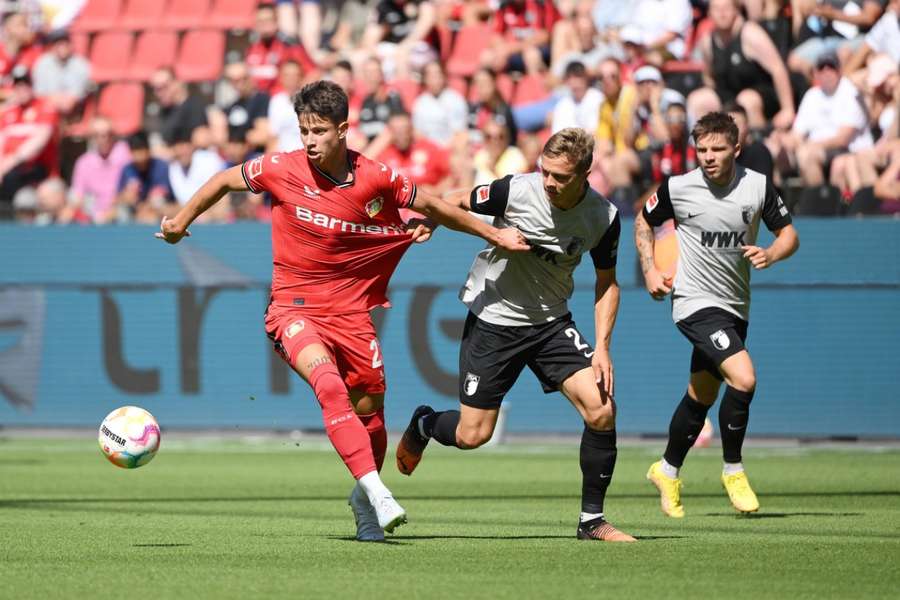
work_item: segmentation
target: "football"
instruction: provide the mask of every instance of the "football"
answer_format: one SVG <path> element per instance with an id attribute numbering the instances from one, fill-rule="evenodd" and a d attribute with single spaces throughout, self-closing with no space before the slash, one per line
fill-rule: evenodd
<path id="1" fill-rule="evenodd" d="M 122 468 L 132 469 L 145 465 L 154 457 L 160 446 L 160 428 L 152 414 L 141 408 L 133 406 L 123 406 L 109 413 L 101 423 L 98 436 L 99 445 L 106 458 L 115 465 Z"/>

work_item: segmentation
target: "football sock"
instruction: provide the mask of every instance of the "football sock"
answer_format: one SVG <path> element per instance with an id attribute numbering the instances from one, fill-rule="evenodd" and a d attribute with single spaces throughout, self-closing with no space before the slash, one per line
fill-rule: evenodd
<path id="1" fill-rule="evenodd" d="M 378 471 L 380 472 L 384 462 L 387 446 L 387 435 L 385 427 L 384 414 L 384 409 L 382 408 L 374 413 L 366 415 L 357 415 L 368 432 L 374 460 Z"/>
<path id="2" fill-rule="evenodd" d="M 679 472 L 679 468 L 674 466 L 669 463 L 663 458 L 661 461 L 661 469 L 664 475 L 673 479 L 678 478 Z"/>
<path id="3" fill-rule="evenodd" d="M 360 477 L 358 482 L 369 499 L 374 506 L 375 500 L 386 495 L 391 495 L 391 493 L 381 480 L 379 475 L 376 471 L 372 471 Z"/>
<path id="4" fill-rule="evenodd" d="M 334 363 L 325 363 L 314 368 L 310 374 L 309 381 L 320 404 L 327 436 L 347 467 L 356 479 L 369 472 L 376 472 L 376 467 L 368 432 L 353 410 L 346 387 Z"/>
<path id="5" fill-rule="evenodd" d="M 747 392 L 739 391 L 729 386 L 725 390 L 719 411 L 719 424 L 723 450 L 724 463 L 739 463 L 742 459 L 742 447 L 749 419 L 749 407 L 754 395 L 754 391 Z"/>
<path id="6" fill-rule="evenodd" d="M 432 438 L 441 444 L 447 446 L 459 447 L 456 440 L 456 431 L 460 418 L 460 412 L 455 410 L 436 412 L 422 418 L 422 429 L 426 437 Z"/>
<path id="7" fill-rule="evenodd" d="M 670 422 L 668 442 L 664 455 L 665 460 L 671 465 L 677 468 L 681 467 L 688 452 L 694 443 L 703 426 L 709 407 L 694 400 L 687 394 L 685 394 L 675 411 Z"/>
<path id="8" fill-rule="evenodd" d="M 591 429 L 585 426 L 582 437 L 580 449 L 580 465 L 583 477 L 582 494 L 582 513 L 602 514 L 605 495 L 613 474 L 617 455 L 615 430 L 605 431 L 599 431 Z"/>
<path id="9" fill-rule="evenodd" d="M 725 462 L 723 466 L 723 474 L 727 476 L 736 474 L 745 471 L 742 462 L 735 463 L 731 463 Z"/>
<path id="10" fill-rule="evenodd" d="M 579 520 L 581 524 L 582 523 L 605 517 L 603 513 L 593 513 L 581 512 Z"/>

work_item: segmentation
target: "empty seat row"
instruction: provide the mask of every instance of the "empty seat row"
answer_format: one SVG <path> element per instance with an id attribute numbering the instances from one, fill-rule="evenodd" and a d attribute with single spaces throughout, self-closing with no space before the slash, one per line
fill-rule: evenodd
<path id="1" fill-rule="evenodd" d="M 159 67 L 173 67 L 177 78 L 185 82 L 210 81 L 218 79 L 222 69 L 226 42 L 225 34 L 218 30 L 194 30 L 186 32 L 181 39 L 175 31 L 145 31 L 135 36 L 132 32 L 112 30 L 97 34 L 90 46 L 88 57 L 91 63 L 91 78 L 98 83 L 121 80 L 147 81 Z"/>
<path id="2" fill-rule="evenodd" d="M 254 23 L 255 10 L 260 0 L 88 0 L 71 27 L 72 32 L 89 33 L 112 30 L 138 31 L 159 29 L 168 30 L 189 30 L 200 27 L 222 29 L 251 29 Z"/>

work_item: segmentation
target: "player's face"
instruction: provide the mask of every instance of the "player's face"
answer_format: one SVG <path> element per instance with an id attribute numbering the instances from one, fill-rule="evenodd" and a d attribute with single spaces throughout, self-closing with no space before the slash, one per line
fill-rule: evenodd
<path id="1" fill-rule="evenodd" d="M 549 157 L 542 154 L 539 163 L 544 191 L 553 203 L 560 206 L 574 205 L 577 200 L 577 196 L 583 191 L 583 187 L 587 174 L 581 174 L 577 173 L 576 165 L 571 162 L 564 156 Z"/>
<path id="2" fill-rule="evenodd" d="M 718 184 L 724 184 L 730 181 L 733 173 L 735 161 L 739 146 L 731 144 L 725 135 L 720 133 L 710 133 L 699 138 L 696 142 L 696 150 L 697 158 L 707 178 Z"/>
<path id="3" fill-rule="evenodd" d="M 344 142 L 348 126 L 347 122 L 336 124 L 329 120 L 318 115 L 304 112 L 299 118 L 299 123 L 302 141 L 308 157 L 317 166 L 327 163 L 341 149 Z"/>

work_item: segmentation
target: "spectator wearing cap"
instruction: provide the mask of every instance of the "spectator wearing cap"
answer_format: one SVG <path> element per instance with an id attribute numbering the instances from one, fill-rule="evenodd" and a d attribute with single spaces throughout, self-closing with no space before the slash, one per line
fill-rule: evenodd
<path id="1" fill-rule="evenodd" d="M 245 61 L 249 68 L 251 77 L 259 90 L 274 95 L 278 90 L 280 67 L 286 61 L 294 61 L 301 65 L 303 73 L 310 74 L 316 70 L 316 64 L 302 45 L 291 39 L 279 34 L 275 8 L 270 2 L 259 5 L 257 9 L 252 41 L 245 54 Z"/>
<path id="2" fill-rule="evenodd" d="M 124 167 L 117 185 L 117 204 L 130 214 L 134 220 L 140 223 L 157 223 L 161 217 L 176 208 L 172 200 L 168 176 L 169 165 L 166 161 L 151 155 L 147 134 L 143 130 L 129 136 L 127 141 L 131 156 L 131 162 Z"/>
<path id="3" fill-rule="evenodd" d="M 862 43 L 863 35 L 882 15 L 885 0 L 830 0 L 826 1 L 806 0 L 798 0 L 792 3 L 792 19 L 795 38 L 802 42 L 793 49 L 788 58 L 788 65 L 792 70 L 802 73 L 808 78 L 813 78 L 813 68 L 820 57 L 826 54 L 837 54 L 845 59 Z"/>
<path id="4" fill-rule="evenodd" d="M 749 124 L 746 110 L 740 105 L 736 103 L 727 103 L 722 110 L 732 117 L 738 129 L 738 141 L 740 145 L 740 151 L 737 157 L 736 162 L 744 167 L 764 174 L 771 182 L 774 172 L 774 162 L 770 151 L 764 142 L 757 140 L 751 140 L 749 133 Z"/>
<path id="5" fill-rule="evenodd" d="M 8 12 L 0 17 L 0 101 L 12 94 L 11 86 L 13 82 L 10 77 L 15 67 L 24 67 L 29 73 L 42 53 L 42 48 L 35 40 L 35 33 L 29 26 L 27 14 L 23 12 Z"/>
<path id="6" fill-rule="evenodd" d="M 120 178 L 123 170 L 132 158 L 126 142 L 117 141 L 110 120 L 99 116 L 91 122 L 89 150 L 80 156 L 75 163 L 70 191 L 69 214 L 79 211 L 85 214 L 90 221 L 97 224 L 109 223 L 118 219 L 116 200 Z M 65 217 L 64 222 L 72 219 Z"/>
<path id="7" fill-rule="evenodd" d="M 552 0 L 501 0 L 498 11 L 493 15 L 494 35 L 491 45 L 482 58 L 482 65 L 490 68 L 497 72 L 516 72 L 532 74 L 539 74 L 544 72 L 551 59 L 550 42 L 550 33 L 561 16 Z"/>
<path id="8" fill-rule="evenodd" d="M 58 142 L 56 132 L 59 117 L 51 103 L 34 95 L 30 76 L 26 67 L 19 64 L 11 74 L 13 85 L 9 100 L 0 111 L 0 218 L 10 218 L 11 201 L 16 191 L 27 185 L 34 185 L 58 171 L 57 158 Z"/>
<path id="9" fill-rule="evenodd" d="M 253 148 L 265 149 L 269 136 L 268 112 L 270 97 L 268 93 L 258 90 L 253 82 L 246 64 L 242 62 L 234 62 L 225 67 L 224 78 L 237 94 L 237 98 L 224 108 L 212 107 L 207 111 L 213 140 L 216 146 L 224 145 L 228 140 L 237 136 L 241 137 Z"/>
<path id="10" fill-rule="evenodd" d="M 69 34 L 64 30 L 58 30 L 50 33 L 46 38 L 47 49 L 34 65 L 32 75 L 36 96 L 48 98 L 62 115 L 67 116 L 73 114 L 92 88 L 90 65 L 86 58 L 74 54 Z"/>
<path id="11" fill-rule="evenodd" d="M 292 60 L 285 60 L 279 68 L 279 91 L 269 101 L 267 116 L 269 132 L 268 151 L 288 152 L 301 149 L 303 146 L 293 101 L 294 94 L 299 91 L 303 82 L 303 73 L 301 65 L 297 62 Z"/>
<path id="12" fill-rule="evenodd" d="M 835 156 L 848 151 L 855 152 L 872 146 L 873 142 L 868 125 L 868 117 L 863 97 L 857 88 L 846 78 L 841 76 L 839 61 L 835 54 L 826 54 L 819 57 L 816 67 L 816 87 L 811 88 L 802 98 L 791 132 L 774 134 L 770 141 L 775 148 L 780 159 L 796 166 L 806 187 L 821 186 L 825 181 L 824 172 Z"/>
<path id="13" fill-rule="evenodd" d="M 186 135 L 190 136 L 196 144 L 202 147 L 209 145 L 210 139 L 205 101 L 196 94 L 190 92 L 186 84 L 178 80 L 171 68 L 165 67 L 157 70 L 151 77 L 150 86 L 158 103 L 159 115 L 159 124 L 155 132 L 160 135 L 163 145 L 157 150 L 162 154 L 167 154 L 176 137 Z"/>
<path id="14" fill-rule="evenodd" d="M 861 45 L 845 63 L 844 73 L 849 76 L 862 69 L 874 56 L 883 55 L 891 60 L 895 69 L 900 62 L 900 0 L 890 0 L 882 16 L 865 36 Z"/>
<path id="15" fill-rule="evenodd" d="M 738 0 L 710 0 L 709 15 L 713 25 L 712 34 L 699 41 L 704 67 L 703 77 L 706 87 L 693 91 L 688 98 L 688 112 L 692 119 L 698 119 L 709 111 L 720 110 L 722 103 L 735 101 L 743 106 L 747 112 L 751 129 L 765 129 L 769 119 L 776 128 L 784 130 L 790 128 L 794 115 L 794 97 L 790 75 L 775 46 L 764 29 L 754 22 L 745 20 L 740 14 Z"/>
<path id="16" fill-rule="evenodd" d="M 455 136 L 465 132 L 467 123 L 468 105 L 461 94 L 447 85 L 447 77 L 440 62 L 434 61 L 425 65 L 423 72 L 424 89 L 415 101 L 412 111 L 412 122 L 417 134 L 445 147 L 450 146 Z"/>
<path id="17" fill-rule="evenodd" d="M 416 186 L 427 192 L 439 195 L 446 191 L 449 180 L 449 158 L 447 150 L 427 139 L 419 137 L 414 130 L 410 116 L 405 113 L 397 113 L 389 118 L 387 126 L 391 137 L 391 143 L 378 155 L 377 160 L 391 168 L 409 177 Z"/>
<path id="18" fill-rule="evenodd" d="M 585 65 L 576 61 L 569 63 L 565 70 L 564 81 L 566 95 L 559 100 L 553 109 L 551 123 L 551 132 L 555 133 L 565 128 L 574 127 L 581 128 L 591 133 L 595 132 L 599 121 L 600 109 L 603 99 L 603 94 L 598 90 L 590 85 L 590 79 Z"/>

